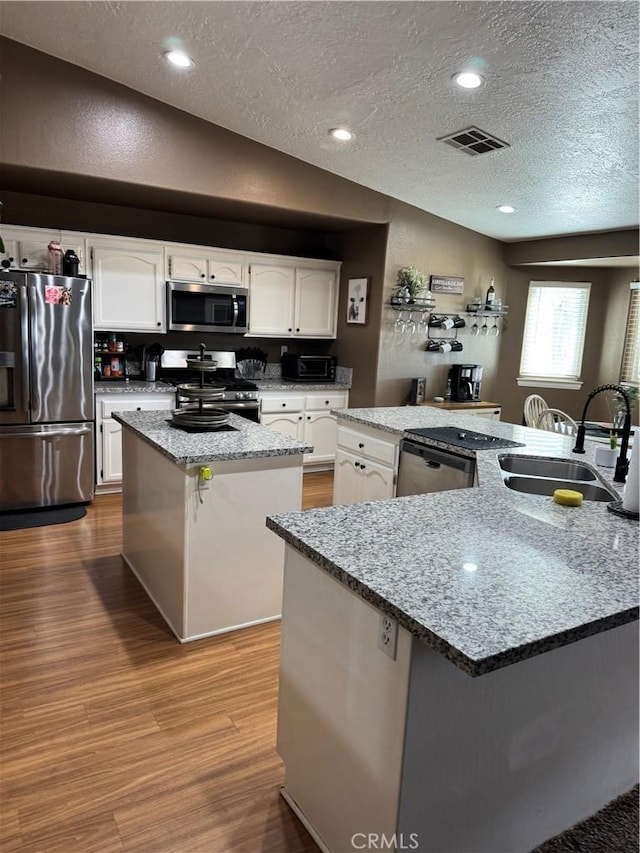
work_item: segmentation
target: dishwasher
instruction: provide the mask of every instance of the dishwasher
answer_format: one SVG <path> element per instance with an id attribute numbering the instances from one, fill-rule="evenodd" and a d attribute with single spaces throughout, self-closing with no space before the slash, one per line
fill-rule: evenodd
<path id="1" fill-rule="evenodd" d="M 400 456 L 396 496 L 415 495 L 464 488 L 473 487 L 475 468 L 475 459 L 405 439 L 400 442 Z"/>

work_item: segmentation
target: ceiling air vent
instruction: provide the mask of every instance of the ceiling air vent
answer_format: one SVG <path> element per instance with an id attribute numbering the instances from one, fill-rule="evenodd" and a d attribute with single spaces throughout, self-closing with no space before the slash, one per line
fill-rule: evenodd
<path id="1" fill-rule="evenodd" d="M 503 148 L 510 147 L 509 144 L 473 126 L 468 128 L 443 137 L 437 139 L 472 156 L 474 156 Z"/>

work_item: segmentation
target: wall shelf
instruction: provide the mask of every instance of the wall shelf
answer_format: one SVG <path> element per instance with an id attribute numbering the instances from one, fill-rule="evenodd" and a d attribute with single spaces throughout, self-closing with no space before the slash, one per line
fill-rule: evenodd
<path id="1" fill-rule="evenodd" d="M 435 308 L 435 299 L 432 297 L 418 298 L 411 300 L 407 300 L 402 297 L 396 296 L 392 296 L 389 303 L 390 307 L 396 310 L 403 311 L 415 311 L 419 312 L 430 311 Z"/>

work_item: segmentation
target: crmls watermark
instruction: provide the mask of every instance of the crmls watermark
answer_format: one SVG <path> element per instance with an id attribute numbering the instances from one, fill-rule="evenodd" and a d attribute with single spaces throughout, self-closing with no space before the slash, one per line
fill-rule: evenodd
<path id="1" fill-rule="evenodd" d="M 409 850 L 418 850 L 419 842 L 419 837 L 417 833 L 411 833 L 407 835 L 403 833 L 395 833 L 388 836 L 383 833 L 355 833 L 351 838 L 351 842 L 353 850 L 394 850 L 398 851 Z"/>

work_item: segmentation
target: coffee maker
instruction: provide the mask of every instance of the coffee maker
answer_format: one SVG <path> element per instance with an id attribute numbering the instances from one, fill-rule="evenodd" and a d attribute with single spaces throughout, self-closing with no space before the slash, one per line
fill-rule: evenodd
<path id="1" fill-rule="evenodd" d="M 451 400 L 457 402 L 471 402 L 480 400 L 480 391 L 483 372 L 483 366 L 476 364 L 455 364 L 450 367 L 449 373 L 449 377 L 451 388 Z"/>

